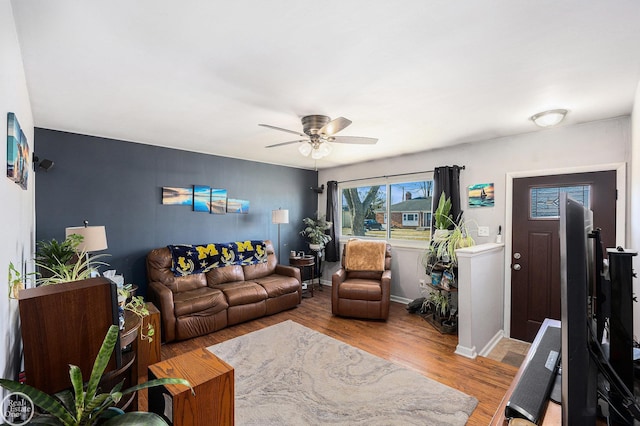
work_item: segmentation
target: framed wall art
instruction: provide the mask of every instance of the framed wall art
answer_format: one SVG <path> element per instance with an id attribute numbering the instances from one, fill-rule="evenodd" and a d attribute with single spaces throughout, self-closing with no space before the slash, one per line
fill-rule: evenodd
<path id="1" fill-rule="evenodd" d="M 30 149 L 25 135 L 20 126 L 17 118 L 15 114 L 10 112 L 7 116 L 7 177 L 12 180 L 26 190 L 28 186 L 28 182 L 30 165 Z"/>
<path id="2" fill-rule="evenodd" d="M 484 183 L 482 184 L 478 184 L 470 185 L 468 193 L 469 205 L 470 208 L 487 207 L 494 207 L 494 183 Z"/>

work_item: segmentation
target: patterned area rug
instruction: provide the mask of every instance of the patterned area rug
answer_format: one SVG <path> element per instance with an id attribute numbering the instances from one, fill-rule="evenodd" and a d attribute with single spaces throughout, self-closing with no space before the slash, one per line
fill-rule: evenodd
<path id="1" fill-rule="evenodd" d="M 416 373 L 289 320 L 207 348 L 235 368 L 235 419 L 237 425 L 395 425 L 464 425 L 478 402 L 474 398 Z"/>

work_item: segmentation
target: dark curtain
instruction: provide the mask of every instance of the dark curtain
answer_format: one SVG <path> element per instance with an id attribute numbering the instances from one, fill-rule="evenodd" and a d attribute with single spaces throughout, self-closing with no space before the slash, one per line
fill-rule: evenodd
<path id="1" fill-rule="evenodd" d="M 452 218 L 457 222 L 462 212 L 460 202 L 460 185 L 459 180 L 462 167 L 456 165 L 452 166 L 445 166 L 434 168 L 434 189 L 433 208 L 436 209 L 442 192 L 444 192 L 446 197 L 450 197 L 452 205 L 451 212 Z"/>
<path id="2" fill-rule="evenodd" d="M 332 222 L 332 225 L 328 232 L 332 239 L 329 243 L 326 244 L 325 251 L 325 260 L 328 262 L 336 262 L 340 260 L 339 243 L 338 239 L 336 237 L 336 227 L 339 220 L 339 206 L 338 183 L 337 181 L 327 181 L 327 195 L 326 220 Z"/>

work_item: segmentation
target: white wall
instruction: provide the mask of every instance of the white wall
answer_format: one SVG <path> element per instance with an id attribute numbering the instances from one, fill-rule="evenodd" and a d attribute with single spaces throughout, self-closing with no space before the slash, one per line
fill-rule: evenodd
<path id="1" fill-rule="evenodd" d="M 496 139 L 371 162 L 323 170 L 319 172 L 319 184 L 325 184 L 329 180 L 343 181 L 354 179 L 413 172 L 431 171 L 438 166 L 458 164 L 467 166 L 461 173 L 461 188 L 478 183 L 495 183 L 495 206 L 490 208 L 465 209 L 465 217 L 481 226 L 490 226 L 490 237 L 474 237 L 478 244 L 494 242 L 498 227 L 502 225 L 505 243 L 511 236 L 505 228 L 507 204 L 506 183 L 506 174 L 570 168 L 629 162 L 631 142 L 629 116 L 569 126 L 565 126 L 514 136 Z M 417 281 L 425 275 L 419 265 L 420 250 L 399 247 L 394 243 L 394 254 L 393 269 L 392 295 L 411 300 L 420 296 Z M 338 268 L 336 264 L 326 264 L 324 280 L 329 280 L 331 272 Z M 319 210 L 322 215 L 326 208 L 326 193 L 319 198 Z M 464 209 L 468 201 L 464 194 L 461 200 Z"/>
<path id="2" fill-rule="evenodd" d="M 0 178 L 0 198 L 2 205 L 0 212 L 0 281 L 0 373 L 3 378 L 14 378 L 20 367 L 20 355 L 21 339 L 19 329 L 17 300 L 8 300 L 8 266 L 10 261 L 19 269 L 33 270 L 32 257 L 33 259 L 35 232 L 35 174 L 30 172 L 28 186 L 26 191 L 6 177 L 6 146 L 7 112 L 15 112 L 33 153 L 34 143 L 33 120 L 21 55 L 10 0 L 0 0 L 0 132 L 1 136 L 0 159 L 0 166 L 2 170 Z"/>
<path id="3" fill-rule="evenodd" d="M 631 145 L 630 189 L 631 193 L 635 195 L 630 198 L 629 216 L 630 220 L 628 247 L 640 251 L 640 148 L 640 83 L 635 94 L 633 111 L 631 117 L 632 140 Z M 634 327 L 636 339 L 640 337 L 640 309 L 637 302 L 634 305 Z M 635 278 L 633 285 L 635 295 L 640 294 L 640 284 Z M 638 271 L 640 263 L 640 259 L 638 256 L 634 258 L 634 270 Z"/>

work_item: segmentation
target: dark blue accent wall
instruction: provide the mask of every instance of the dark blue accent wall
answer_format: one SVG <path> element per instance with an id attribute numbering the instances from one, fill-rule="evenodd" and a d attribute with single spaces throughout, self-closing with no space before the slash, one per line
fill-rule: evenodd
<path id="1" fill-rule="evenodd" d="M 86 219 L 90 225 L 105 225 L 110 257 L 104 260 L 125 277 L 126 282 L 138 285 L 143 296 L 146 292 L 146 277 L 145 256 L 151 249 L 177 243 L 195 244 L 253 239 L 272 239 L 277 252 L 277 225 L 271 224 L 271 211 L 281 207 L 289 210 L 290 223 L 281 225 L 281 256 L 286 264 L 289 250 L 305 250 L 304 240 L 298 233 L 302 228 L 302 218 L 317 214 L 317 194 L 309 188 L 317 185 L 317 172 L 123 141 L 37 128 L 35 132 L 35 151 L 40 159 L 47 158 L 56 164 L 47 172 L 41 169 L 36 172 L 36 240 L 64 239 L 65 227 L 81 226 Z M 218 215 L 194 211 L 188 206 L 162 205 L 162 186 L 188 187 L 194 184 L 226 189 L 230 198 L 250 200 L 250 214 L 232 214 Z"/>

